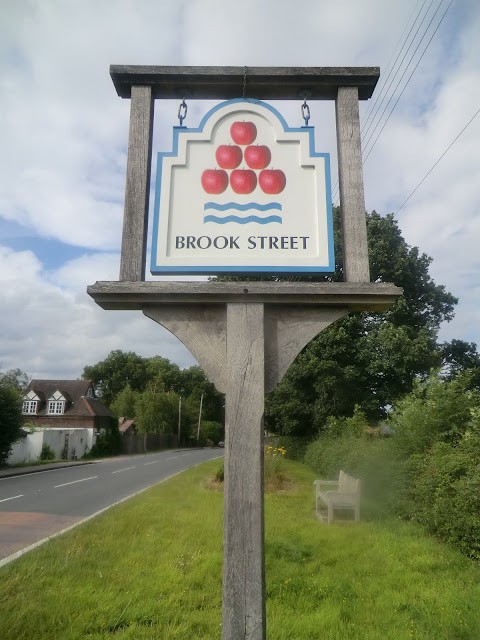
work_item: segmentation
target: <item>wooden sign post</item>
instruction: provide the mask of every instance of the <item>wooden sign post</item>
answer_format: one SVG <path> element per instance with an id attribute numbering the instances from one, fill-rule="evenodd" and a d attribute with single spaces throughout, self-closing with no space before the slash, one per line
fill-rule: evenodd
<path id="1" fill-rule="evenodd" d="M 360 145 L 358 101 L 371 96 L 379 75 L 378 68 L 250 68 L 158 67 L 112 66 L 111 75 L 119 96 L 131 99 L 131 111 L 120 281 L 94 283 L 87 291 L 103 309 L 136 309 L 168 329 L 186 345 L 218 390 L 226 394 L 224 524 L 223 609 L 222 640 L 265 640 L 264 498 L 263 493 L 263 429 L 264 395 L 275 388 L 300 350 L 323 329 L 351 311 L 384 310 L 393 304 L 402 291 L 390 283 L 370 283 Z M 159 98 L 222 99 L 239 98 L 245 85 L 249 98 L 293 100 L 308 95 L 311 100 L 336 100 L 337 132 L 344 257 L 345 283 L 265 282 L 144 282 L 154 100 Z"/>

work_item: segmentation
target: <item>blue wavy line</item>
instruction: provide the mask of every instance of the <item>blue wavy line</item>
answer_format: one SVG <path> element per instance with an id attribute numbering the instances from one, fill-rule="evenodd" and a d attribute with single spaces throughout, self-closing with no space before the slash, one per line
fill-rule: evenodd
<path id="1" fill-rule="evenodd" d="M 263 225 L 276 222 L 282 224 L 282 219 L 280 216 L 274 215 L 263 218 L 253 215 L 248 216 L 243 218 L 233 215 L 223 217 L 219 217 L 212 215 L 207 215 L 204 219 L 204 223 L 208 222 L 212 222 L 220 224 L 225 224 L 228 222 L 234 222 L 240 224 L 246 224 L 251 222 L 255 222 Z"/>
<path id="2" fill-rule="evenodd" d="M 234 209 L 240 211 L 245 211 L 251 209 L 255 209 L 261 211 L 266 211 L 272 209 L 282 210 L 282 204 L 275 202 L 263 205 L 258 204 L 253 202 L 243 205 L 232 202 L 224 204 L 218 204 L 214 202 L 207 202 L 204 206 L 204 210 L 210 209 L 214 209 L 218 211 L 224 211 L 230 209 Z"/>

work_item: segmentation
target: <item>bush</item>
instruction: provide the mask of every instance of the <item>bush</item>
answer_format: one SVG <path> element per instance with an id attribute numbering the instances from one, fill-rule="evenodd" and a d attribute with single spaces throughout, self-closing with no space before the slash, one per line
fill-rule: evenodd
<path id="1" fill-rule="evenodd" d="M 0 464 L 5 463 L 9 456 L 13 444 L 20 436 L 20 432 L 22 424 L 22 405 L 21 394 L 15 387 L 11 386 L 0 376 Z"/>
<path id="2" fill-rule="evenodd" d="M 50 461 L 55 459 L 55 454 L 54 452 L 48 444 L 43 444 L 42 449 L 40 455 L 40 460 L 45 461 Z"/>
<path id="3" fill-rule="evenodd" d="M 122 449 L 122 438 L 117 425 L 112 424 L 110 428 L 105 431 L 102 431 L 97 437 L 96 441 L 88 453 L 86 453 L 84 457 L 93 458 L 116 455 L 120 453 Z"/>
<path id="4" fill-rule="evenodd" d="M 410 489 L 409 516 L 422 524 L 433 534 L 454 545 L 467 555 L 480 560 L 480 436 L 468 432 L 455 447 L 445 443 L 436 443 L 425 456 L 412 459 L 412 465 L 414 472 Z"/>
<path id="5" fill-rule="evenodd" d="M 276 440 L 278 446 L 286 450 L 286 457 L 289 459 L 303 462 L 305 457 L 306 451 L 310 441 L 308 438 L 291 436 L 279 436 Z"/>
<path id="6" fill-rule="evenodd" d="M 212 443 L 217 444 L 224 439 L 224 428 L 222 424 L 218 422 L 214 421 L 202 421 L 200 427 L 200 438 L 203 443 L 208 443 L 209 439 Z"/>

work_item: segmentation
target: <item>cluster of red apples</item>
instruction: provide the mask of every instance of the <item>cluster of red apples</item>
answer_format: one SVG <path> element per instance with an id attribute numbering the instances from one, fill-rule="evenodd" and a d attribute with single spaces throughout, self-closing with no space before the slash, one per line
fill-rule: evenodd
<path id="1" fill-rule="evenodd" d="M 220 169 L 207 169 L 202 173 L 201 182 L 204 190 L 210 194 L 219 194 L 224 192 L 229 184 L 236 194 L 251 194 L 257 186 L 257 171 L 261 171 L 258 175 L 258 183 L 263 192 L 267 194 L 279 194 L 286 186 L 286 177 L 284 172 L 278 169 L 266 169 L 271 161 L 271 152 L 267 145 L 252 145 L 257 136 L 257 130 L 254 122 L 237 121 L 231 125 L 230 134 L 234 144 L 218 146 L 215 156 Z M 243 160 L 249 168 L 238 168 Z M 231 171 L 229 175 L 226 170 Z"/>

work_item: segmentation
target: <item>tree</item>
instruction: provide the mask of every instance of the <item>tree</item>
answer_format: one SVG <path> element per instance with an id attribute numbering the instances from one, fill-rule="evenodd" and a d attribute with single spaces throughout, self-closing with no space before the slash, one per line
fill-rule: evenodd
<path id="1" fill-rule="evenodd" d="M 146 390 L 140 394 L 135 404 L 135 421 L 139 433 L 176 433 L 178 422 L 178 415 L 179 397 L 175 392 L 165 391 L 159 382 L 154 382 L 149 384 Z"/>
<path id="2" fill-rule="evenodd" d="M 146 364 L 146 360 L 133 352 L 124 352 L 120 350 L 115 350 L 110 352 L 106 359 L 91 366 L 85 366 L 82 376 L 83 379 L 91 379 L 101 399 L 105 404 L 110 405 L 118 394 L 129 384 L 131 388 L 136 391 L 144 391 L 149 379 Z"/>
<path id="3" fill-rule="evenodd" d="M 111 406 L 111 408 L 118 417 L 124 417 L 128 419 L 135 419 L 135 406 L 139 396 L 140 392 L 132 390 L 132 389 L 128 383 L 125 388 L 117 395 Z"/>
<path id="4" fill-rule="evenodd" d="M 20 430 L 23 422 L 22 415 L 22 398 L 21 393 L 11 381 L 8 376 L 0 375 L 0 464 L 3 464 L 7 460 L 13 444 L 20 436 Z"/>
<path id="5" fill-rule="evenodd" d="M 11 369 L 2 374 L 0 372 L 0 379 L 3 383 L 13 387 L 18 390 L 23 391 L 28 385 L 31 379 L 29 375 L 18 368 L 14 369 Z"/>
<path id="6" fill-rule="evenodd" d="M 356 405 L 373 421 L 384 417 L 388 406 L 410 391 L 416 378 L 427 376 L 433 367 L 439 367 L 442 361 L 441 351 L 437 343 L 437 333 L 441 322 L 451 320 L 457 299 L 440 286 L 435 284 L 427 271 L 432 259 L 406 244 L 392 215 L 383 217 L 373 212 L 367 215 L 367 224 L 371 278 L 375 282 L 391 282 L 403 288 L 403 296 L 387 312 L 351 314 L 333 324 L 313 340 L 299 355 L 276 390 L 267 398 L 265 422 L 269 429 L 287 435 L 312 436 L 324 427 L 328 416 L 345 417 L 352 416 Z M 341 280 L 343 272 L 341 246 L 339 211 L 334 210 L 336 274 L 321 276 L 325 280 Z"/>
<path id="7" fill-rule="evenodd" d="M 480 355 L 477 351 L 477 345 L 472 342 L 470 343 L 462 340 L 454 339 L 450 342 L 445 342 L 440 346 L 443 359 L 443 368 L 442 372 L 443 376 L 446 380 L 452 380 L 461 372 L 471 371 L 471 376 L 470 378 L 472 386 L 480 388 Z"/>

